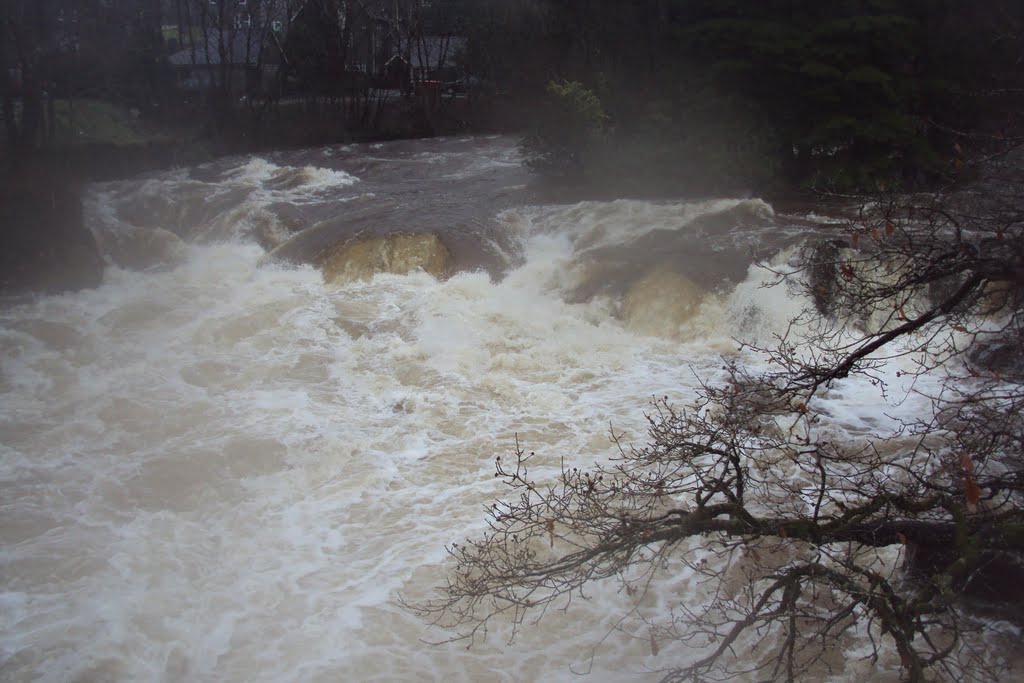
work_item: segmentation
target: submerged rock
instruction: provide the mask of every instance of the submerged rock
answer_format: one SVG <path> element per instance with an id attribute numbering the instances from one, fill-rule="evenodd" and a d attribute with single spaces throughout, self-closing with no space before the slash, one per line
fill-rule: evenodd
<path id="1" fill-rule="evenodd" d="M 644 334 L 669 338 L 677 338 L 681 327 L 698 313 L 706 292 L 688 278 L 661 266 L 635 282 L 624 295 L 619 313 L 630 329 Z"/>
<path id="2" fill-rule="evenodd" d="M 807 269 L 807 277 L 810 293 L 816 310 L 823 316 L 832 316 L 838 313 L 839 304 L 837 300 L 840 289 L 838 279 L 840 275 L 839 270 L 839 261 L 842 250 L 850 246 L 843 241 L 836 239 L 831 239 L 816 243 L 804 251 L 804 258 Z"/>
<path id="3" fill-rule="evenodd" d="M 971 348 L 967 355 L 969 362 L 977 368 L 990 373 L 999 373 L 1003 379 L 1015 382 L 1024 381 L 1024 356 L 1022 352 L 1024 348 L 1024 339 L 1001 338 L 997 339 L 976 342 Z"/>
<path id="4" fill-rule="evenodd" d="M 392 234 L 348 242 L 326 252 L 319 261 L 325 281 L 329 283 L 339 283 L 368 279 L 378 273 L 406 274 L 420 269 L 438 278 L 445 277 L 452 268 L 452 255 L 435 233 L 419 233 L 415 234 Z"/>
<path id="5" fill-rule="evenodd" d="M 980 556 L 976 559 L 974 569 L 964 576 L 949 577 L 953 586 L 967 598 L 1005 605 L 1024 605 L 1024 557 L 1011 551 L 987 549 L 980 551 Z M 911 576 L 920 580 L 930 580 L 934 576 L 955 574 L 959 555 L 953 539 L 935 539 L 934 544 L 908 543 L 905 565 Z"/>
<path id="6" fill-rule="evenodd" d="M 110 235 L 100 240 L 101 249 L 107 258 L 119 266 L 133 270 L 147 270 L 160 269 L 177 266 L 185 261 L 187 254 L 187 247 L 183 240 L 169 230 L 157 229 L 138 229 Z"/>

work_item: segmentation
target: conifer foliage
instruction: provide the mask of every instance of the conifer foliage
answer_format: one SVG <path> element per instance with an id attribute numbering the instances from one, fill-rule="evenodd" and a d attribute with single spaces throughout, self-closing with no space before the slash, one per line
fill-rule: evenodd
<path id="1" fill-rule="evenodd" d="M 773 185 L 873 191 L 879 181 L 908 188 L 949 174 L 952 145 L 962 131 L 1011 125 L 1005 112 L 1020 110 L 1008 102 L 1022 93 L 1019 69 L 1015 68 L 1024 52 L 1024 9 L 1016 2 L 975 3 L 885 0 L 825 2 L 802 0 L 729 1 L 659 0 L 607 3 L 569 3 L 539 0 L 512 4 L 484 3 L 471 23 L 473 42 L 488 44 L 486 67 L 508 92 L 539 99 L 546 83 L 572 81 L 595 93 L 607 114 L 610 134 L 604 140 L 605 155 L 592 155 L 598 176 L 604 160 L 611 178 L 645 173 L 649 179 L 669 177 L 680 185 L 706 192 L 724 186 Z M 540 139 L 556 139 L 549 115 L 531 108 L 532 132 L 544 131 Z M 500 5 L 511 32 L 488 20 Z M 560 135 L 572 135 L 572 127 L 561 127 Z"/>

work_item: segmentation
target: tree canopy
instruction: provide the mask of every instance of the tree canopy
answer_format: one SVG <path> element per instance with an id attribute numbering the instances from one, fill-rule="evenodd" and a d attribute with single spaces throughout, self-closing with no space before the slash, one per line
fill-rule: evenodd
<path id="1" fill-rule="evenodd" d="M 440 64 L 428 44 L 441 38 L 455 38 L 442 81 L 483 84 L 492 104 L 463 115 L 465 126 L 567 136 L 575 132 L 556 106 L 535 107 L 537 100 L 551 100 L 551 84 L 577 83 L 594 96 L 606 116 L 605 132 L 586 166 L 590 179 L 635 183 L 631 191 L 658 184 L 700 193 L 751 187 L 774 189 L 807 186 L 871 190 L 879 179 L 909 187 L 948 175 L 960 133 L 984 127 L 990 134 L 1019 124 L 1006 114 L 1017 110 L 1023 85 L 1017 65 L 1024 51 L 1024 8 L 1009 0 L 976 3 L 965 0 L 845 0 L 825 3 L 808 0 L 634 0 L 571 2 L 564 0 L 262 0 L 250 3 L 134 0 L 119 3 L 14 0 L 4 4 L 0 26 L 0 62 L 7 140 L 13 150 L 52 144 L 46 98 L 100 97 L 170 121 L 184 108 L 208 122 L 212 135 L 238 136 L 238 116 L 258 100 L 268 108 L 289 97 L 374 99 L 370 92 L 395 88 L 395 64 L 429 61 L 414 78 L 437 78 Z M 355 106 L 347 124 L 371 136 L 379 119 Z M 289 125 L 287 119 L 265 116 L 259 120 Z M 196 62 L 181 55 L 196 51 L 204 56 Z"/>
<path id="2" fill-rule="evenodd" d="M 1006 126 L 1007 98 L 1020 89 L 1020 76 L 1012 67 L 1021 54 L 1023 11 L 1013 3 L 905 2 L 893 0 L 829 2 L 794 0 L 711 2 L 704 0 L 667 0 L 658 2 L 598 3 L 535 2 L 520 16 L 532 19 L 523 29 L 545 61 L 537 67 L 511 53 L 516 34 L 494 37 L 492 63 L 506 58 L 508 65 L 491 67 L 505 73 L 518 67 L 518 82 L 536 88 L 553 78 L 580 82 L 598 95 L 617 134 L 608 140 L 617 166 L 639 156 L 631 172 L 656 176 L 671 173 L 682 186 L 712 176 L 716 185 L 792 185 L 871 190 L 878 180 L 910 186 L 948 173 L 955 131 L 973 130 L 981 125 Z"/>

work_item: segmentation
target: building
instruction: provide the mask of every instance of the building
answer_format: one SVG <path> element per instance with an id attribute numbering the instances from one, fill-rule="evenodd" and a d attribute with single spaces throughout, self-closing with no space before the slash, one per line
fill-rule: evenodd
<path id="1" fill-rule="evenodd" d="M 408 88 L 412 84 L 427 81 L 452 82 L 458 80 L 462 74 L 457 64 L 460 54 L 465 50 L 466 42 L 465 38 L 457 36 L 424 36 L 408 40 L 405 52 L 392 55 L 385 65 L 385 76 L 392 87 Z"/>
<path id="2" fill-rule="evenodd" d="M 223 90 L 233 94 L 270 92 L 276 85 L 279 66 L 282 60 L 283 44 L 290 21 L 287 4 L 279 0 L 181 0 L 167 16 L 176 17 L 181 23 L 164 26 L 164 37 L 174 49 L 169 58 L 179 88 L 192 91 Z"/>

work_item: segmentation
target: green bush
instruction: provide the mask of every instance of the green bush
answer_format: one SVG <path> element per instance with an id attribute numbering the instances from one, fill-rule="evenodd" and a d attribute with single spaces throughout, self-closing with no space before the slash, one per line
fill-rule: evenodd
<path id="1" fill-rule="evenodd" d="M 578 81 L 556 82 L 551 80 L 546 87 L 547 97 L 530 126 L 520 145 L 526 164 L 534 171 L 553 176 L 578 177 L 585 175 L 589 164 L 611 134 L 609 119 L 599 98 L 593 91 Z"/>

